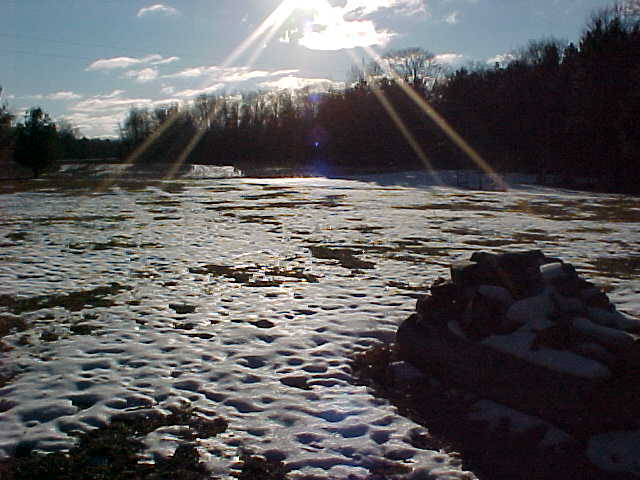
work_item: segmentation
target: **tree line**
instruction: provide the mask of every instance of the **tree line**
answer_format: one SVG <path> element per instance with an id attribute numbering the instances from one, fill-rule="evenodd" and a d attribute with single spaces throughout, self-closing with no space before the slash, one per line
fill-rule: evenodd
<path id="1" fill-rule="evenodd" d="M 152 109 L 132 107 L 119 127 L 119 140 L 106 145 L 84 139 L 85 147 L 69 127 L 56 130 L 67 154 L 77 158 L 105 147 L 104 152 L 117 154 L 132 162 L 157 168 L 176 163 L 233 165 L 250 174 L 277 167 L 304 173 L 397 170 L 423 167 L 426 160 L 435 168 L 478 168 L 425 111 L 425 104 L 436 111 L 496 170 L 535 173 L 542 177 L 552 174 L 569 186 L 579 177 L 597 178 L 601 188 L 624 192 L 640 192 L 638 152 L 640 137 L 636 120 L 640 111 L 640 13 L 635 2 L 612 6 L 593 14 L 576 44 L 552 39 L 534 40 L 513 54 L 505 64 L 467 66 L 451 71 L 437 61 L 437 56 L 419 47 L 396 51 L 352 69 L 348 88 L 317 93 L 308 88 L 295 91 L 246 92 L 233 95 L 217 94 L 200 96 L 188 105 L 166 105 Z M 18 128 L 28 128 L 31 111 Z"/>
<path id="2" fill-rule="evenodd" d="M 32 170 L 33 176 L 37 178 L 46 172 L 55 170 L 63 159 L 94 159 L 118 157 L 122 152 L 120 142 L 106 139 L 89 139 L 85 137 L 80 137 L 78 131 L 69 122 L 62 120 L 56 123 L 41 107 L 32 107 L 25 112 L 23 119 L 14 126 L 12 124 L 14 117 L 7 102 L 0 102 L 0 152 L 5 148 L 11 152 L 11 156 L 15 162 Z"/>
<path id="3" fill-rule="evenodd" d="M 318 172 L 422 168 L 425 156 L 435 168 L 478 168 L 423 111 L 415 95 L 429 103 L 495 170 L 535 173 L 542 177 L 552 174 L 569 187 L 578 177 L 596 178 L 600 188 L 624 192 L 638 191 L 640 136 L 636 119 L 640 111 L 640 16 L 629 4 L 610 7 L 593 15 L 577 43 L 566 43 L 553 38 L 531 41 L 506 64 L 476 65 L 447 72 L 434 55 L 419 47 L 396 51 L 351 71 L 351 85 L 344 90 L 315 93 L 309 90 L 245 93 L 237 96 L 211 95 L 199 97 L 191 107 L 168 106 L 151 111 L 133 108 L 121 126 L 121 141 L 129 152 L 155 135 L 154 139 L 137 158 L 143 162 L 173 161 L 181 155 L 187 162 L 207 164 L 232 164 L 249 172 L 275 166 Z M 406 91 L 409 87 L 414 94 L 413 100 Z"/>

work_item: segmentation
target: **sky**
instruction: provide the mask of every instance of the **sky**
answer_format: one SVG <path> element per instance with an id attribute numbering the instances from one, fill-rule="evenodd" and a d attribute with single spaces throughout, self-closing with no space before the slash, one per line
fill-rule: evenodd
<path id="1" fill-rule="evenodd" d="M 369 62 L 370 56 L 411 47 L 420 47 L 436 55 L 438 60 L 454 68 L 470 63 L 494 63 L 531 41 L 552 37 L 577 43 L 591 14 L 613 2 L 598 0 L 1 0 L 0 5 L 0 84 L 3 88 L 2 97 L 20 121 L 27 107 L 40 106 L 56 120 L 65 119 L 87 137 L 114 137 L 126 113 L 132 106 L 149 108 L 170 103 L 188 103 L 201 94 L 232 94 L 247 91 L 308 87 L 319 90 L 345 87 L 353 66 Z"/>

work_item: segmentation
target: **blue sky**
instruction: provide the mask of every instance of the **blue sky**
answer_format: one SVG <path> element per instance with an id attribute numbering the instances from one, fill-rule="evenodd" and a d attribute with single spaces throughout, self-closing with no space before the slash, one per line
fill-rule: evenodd
<path id="1" fill-rule="evenodd" d="M 369 51 L 380 52 L 418 46 L 440 56 L 441 61 L 459 65 L 469 62 L 492 62 L 532 40 L 552 37 L 577 42 L 590 14 L 612 2 L 595 0 L 2 0 L 0 7 L 0 83 L 4 88 L 3 97 L 19 118 L 27 107 L 39 105 L 56 119 L 66 118 L 86 136 L 114 136 L 119 122 L 131 106 L 152 106 L 172 102 L 188 102 L 201 93 L 232 93 L 245 90 L 291 88 L 308 85 L 318 89 L 343 86 L 352 64 L 367 57 Z"/>

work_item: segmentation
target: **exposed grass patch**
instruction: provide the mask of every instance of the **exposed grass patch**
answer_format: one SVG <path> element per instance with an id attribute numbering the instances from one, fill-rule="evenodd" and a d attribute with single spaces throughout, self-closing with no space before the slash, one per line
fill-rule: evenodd
<path id="1" fill-rule="evenodd" d="M 553 220 L 606 222 L 621 223 L 640 223 L 640 200 L 633 198 L 619 198 L 617 199 L 605 199 L 599 204 L 586 203 L 583 199 L 554 199 L 548 202 L 521 200 L 512 205 L 505 208 L 505 212 L 523 213 Z"/>
<path id="2" fill-rule="evenodd" d="M 501 239 L 497 238 L 495 239 L 483 239 L 467 240 L 463 240 L 462 243 L 469 245 L 481 246 L 490 247 L 500 247 L 514 244 L 514 240 L 510 239 Z"/>
<path id="3" fill-rule="evenodd" d="M 358 259 L 355 255 L 362 253 L 359 251 L 347 248 L 335 248 L 323 246 L 308 246 L 309 249 L 313 257 L 320 259 L 337 260 L 342 267 L 354 270 L 367 269 L 371 269 L 375 268 L 375 263 Z"/>
<path id="4" fill-rule="evenodd" d="M 603 276 L 615 278 L 628 279 L 634 279 L 640 277 L 640 256 L 627 256 L 625 257 L 599 257 L 592 260 L 586 260 L 586 262 L 592 265 L 597 273 Z"/>
<path id="5" fill-rule="evenodd" d="M 72 334 L 75 335 L 92 335 L 94 331 L 102 329 L 102 327 L 86 323 L 77 323 L 69 327 Z"/>
<path id="6" fill-rule="evenodd" d="M 70 195 L 76 195 L 100 193 L 108 193 L 115 187 L 132 192 L 144 191 L 149 186 L 154 186 L 169 193 L 180 193 L 184 188 L 184 184 L 165 182 L 157 180 L 117 178 L 102 178 L 83 175 L 77 175 L 60 178 L 43 178 L 36 180 L 31 179 L 6 182 L 0 182 L 0 194 L 10 194 L 24 192 L 36 192 L 49 191 L 53 193 L 60 193 Z"/>
<path id="7" fill-rule="evenodd" d="M 358 225 L 358 226 L 351 227 L 347 227 L 348 230 L 351 230 L 358 231 L 364 234 L 375 233 L 381 230 L 385 230 L 385 227 L 379 226 L 362 225 Z"/>
<path id="8" fill-rule="evenodd" d="M 124 237 L 114 237 L 105 242 L 78 242 L 70 243 L 68 247 L 69 249 L 78 251 L 72 253 L 80 253 L 89 250 L 99 251 L 113 249 L 120 249 L 124 248 L 128 249 L 141 248 L 162 248 L 161 244 L 150 242 L 137 244 L 139 243 L 128 241 L 128 239 Z"/>
<path id="9" fill-rule="evenodd" d="M 27 327 L 25 320 L 20 317 L 18 317 L 11 315 L 0 315 L 0 339 L 15 330 L 20 331 L 24 331 Z"/>
<path id="10" fill-rule="evenodd" d="M 258 215 L 245 215 L 237 217 L 241 223 L 252 223 L 268 225 L 275 225 L 279 226 L 281 223 L 275 216 L 263 215 L 264 216 Z"/>
<path id="11" fill-rule="evenodd" d="M 254 195 L 243 195 L 241 199 L 248 200 L 265 200 L 290 197 L 296 193 L 298 193 L 294 191 L 275 191 L 271 193 L 258 194 Z"/>
<path id="12" fill-rule="evenodd" d="M 390 281 L 387 282 L 387 286 L 404 290 L 412 292 L 416 292 L 427 293 L 431 287 L 427 284 L 421 285 L 412 285 L 402 282 Z"/>
<path id="13" fill-rule="evenodd" d="M 0 295 L 0 307 L 5 307 L 13 313 L 20 314 L 47 308 L 61 307 L 71 311 L 80 311 L 86 308 L 105 307 L 111 307 L 116 303 L 107 296 L 115 295 L 125 290 L 131 290 L 132 287 L 116 283 L 112 283 L 107 286 L 100 286 L 92 289 L 55 295 L 44 295 L 26 298 L 7 295 Z"/>
<path id="14" fill-rule="evenodd" d="M 135 480 L 157 480 L 161 479 L 188 480 L 204 480 L 210 478 L 208 473 L 200 461 L 195 440 L 214 437 L 227 429 L 227 421 L 219 417 L 212 419 L 201 416 L 189 409 L 174 409 L 168 416 L 157 413 L 145 415 L 119 415 L 108 425 L 89 432 L 78 435 L 78 443 L 68 452 L 59 452 L 47 454 L 34 453 L 31 446 L 25 445 L 18 448 L 14 458 L 0 462 L 0 478 L 8 480 Z M 185 435 L 187 442 L 178 447 L 172 457 L 151 463 L 140 463 L 141 455 L 145 446 L 143 442 L 144 437 L 159 428 L 168 426 L 186 426 L 188 429 Z"/>
<path id="15" fill-rule="evenodd" d="M 241 457 L 242 469 L 238 477 L 239 480 L 286 480 L 286 475 L 287 469 L 284 463 L 278 460 L 268 460 L 261 457 L 246 454 Z"/>
<path id="16" fill-rule="evenodd" d="M 70 224 L 94 222 L 119 223 L 133 219 L 133 216 L 121 215 L 104 216 L 100 215 L 88 215 L 82 216 L 71 215 L 67 216 L 59 216 L 35 218 L 31 220 L 34 223 L 45 225 Z"/>
<path id="17" fill-rule="evenodd" d="M 232 279 L 237 283 L 241 283 L 247 286 L 259 287 L 280 286 L 290 279 L 301 280 L 308 283 L 318 283 L 319 277 L 306 272 L 300 267 L 290 269 L 277 267 L 253 265 L 255 266 L 239 266 L 239 267 L 210 264 L 197 267 L 190 267 L 188 272 L 196 274 L 210 275 Z M 271 279 L 263 280 L 254 278 L 258 274 L 262 276 L 275 277 Z"/>
<path id="18" fill-rule="evenodd" d="M 532 243 L 540 241 L 555 242 L 562 240 L 560 236 L 551 235 L 547 232 L 530 230 L 530 231 L 519 232 L 515 232 L 512 234 L 514 243 Z"/>
<path id="19" fill-rule="evenodd" d="M 497 211 L 501 210 L 501 207 L 493 201 L 487 200 L 482 201 L 478 200 L 473 202 L 463 202 L 433 203 L 421 205 L 409 205 L 393 206 L 392 208 L 398 209 L 411 210 L 431 211 L 446 210 L 451 210 L 456 211 L 460 210 L 465 211 L 483 212 L 490 211 Z"/>
<path id="20" fill-rule="evenodd" d="M 586 226 L 579 226 L 581 227 L 574 228 L 566 231 L 569 233 L 595 233 L 606 234 L 613 233 L 615 230 L 606 227 Z"/>
<path id="21" fill-rule="evenodd" d="M 312 206 L 335 207 L 345 206 L 347 205 L 339 204 L 332 200 L 328 200 L 324 201 L 301 201 L 279 202 L 274 202 L 257 205 L 226 205 L 206 207 L 206 210 L 223 212 L 228 211 L 253 211 L 257 210 L 259 211 L 276 208 L 297 208 L 307 206 Z"/>
<path id="22" fill-rule="evenodd" d="M 12 232 L 6 235 L 5 236 L 5 237 L 14 242 L 19 241 L 25 241 L 28 235 L 28 232 L 20 231 L 16 231 L 18 232 Z"/>

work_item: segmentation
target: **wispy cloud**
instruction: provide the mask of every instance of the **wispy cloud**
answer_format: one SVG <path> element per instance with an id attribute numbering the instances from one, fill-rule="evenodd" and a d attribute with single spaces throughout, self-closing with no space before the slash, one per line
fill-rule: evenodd
<path id="1" fill-rule="evenodd" d="M 150 104 L 152 100 L 145 98 L 131 98 L 123 96 L 125 92 L 121 90 L 115 90 L 108 94 L 92 96 L 80 101 L 71 107 L 71 111 L 89 113 L 110 111 L 114 113 L 120 112 L 121 113 L 127 110 L 132 106 L 137 105 L 145 105 Z"/>
<path id="2" fill-rule="evenodd" d="M 172 63 L 180 59 L 177 57 L 164 57 L 158 54 L 152 54 L 147 56 L 138 58 L 125 56 L 106 58 L 96 60 L 89 65 L 85 71 L 109 70 L 129 68 L 135 65 L 142 65 L 146 64 L 155 65 L 162 65 Z"/>
<path id="3" fill-rule="evenodd" d="M 201 88 L 191 89 L 187 89 L 176 92 L 171 95 L 174 97 L 183 100 L 197 97 L 197 96 L 210 94 L 220 90 L 224 87 L 225 83 L 216 83 Z"/>
<path id="4" fill-rule="evenodd" d="M 133 107 L 144 108 L 152 108 L 159 105 L 164 105 L 176 102 L 176 98 L 166 98 L 153 100 L 149 98 L 136 98 L 127 96 L 124 90 L 113 90 L 112 92 L 88 97 L 74 104 L 68 109 L 68 113 L 62 117 L 81 130 L 82 134 L 89 137 L 116 137 L 118 132 L 118 126 L 123 120 L 128 111 Z"/>
<path id="5" fill-rule="evenodd" d="M 141 8 L 137 13 L 137 17 L 142 17 L 146 15 L 157 13 L 169 16 L 176 16 L 180 14 L 180 13 L 176 8 L 172 7 L 162 4 L 154 4 L 149 6 Z"/>
<path id="6" fill-rule="evenodd" d="M 76 100 L 82 98 L 82 95 L 69 91 L 60 91 L 55 93 L 45 94 L 36 94 L 22 95 L 17 97 L 15 96 L 6 96 L 9 98 L 24 100 L 62 100 Z"/>
<path id="7" fill-rule="evenodd" d="M 175 56 L 164 58 L 160 55 L 156 55 L 154 56 L 159 57 L 158 60 L 149 61 L 150 64 L 155 65 L 163 65 L 167 64 L 172 63 L 179 60 L 180 58 Z"/>
<path id="8" fill-rule="evenodd" d="M 411 15 L 419 13 L 423 13 L 427 11 L 426 0 L 347 0 L 343 10 L 352 16 L 362 16 L 369 15 L 380 10 L 389 10 L 395 13 L 407 15 Z"/>
<path id="9" fill-rule="evenodd" d="M 187 68 L 172 74 L 165 75 L 164 78 L 186 79 L 207 78 L 210 82 L 231 83 L 237 83 L 256 79 L 298 73 L 298 69 L 283 70 L 273 71 L 252 69 L 248 67 L 225 67 L 214 65 L 212 66 L 200 66 Z"/>
<path id="10" fill-rule="evenodd" d="M 82 95 L 69 91 L 60 91 L 45 96 L 46 99 L 51 100 L 74 100 L 82 98 Z"/>

